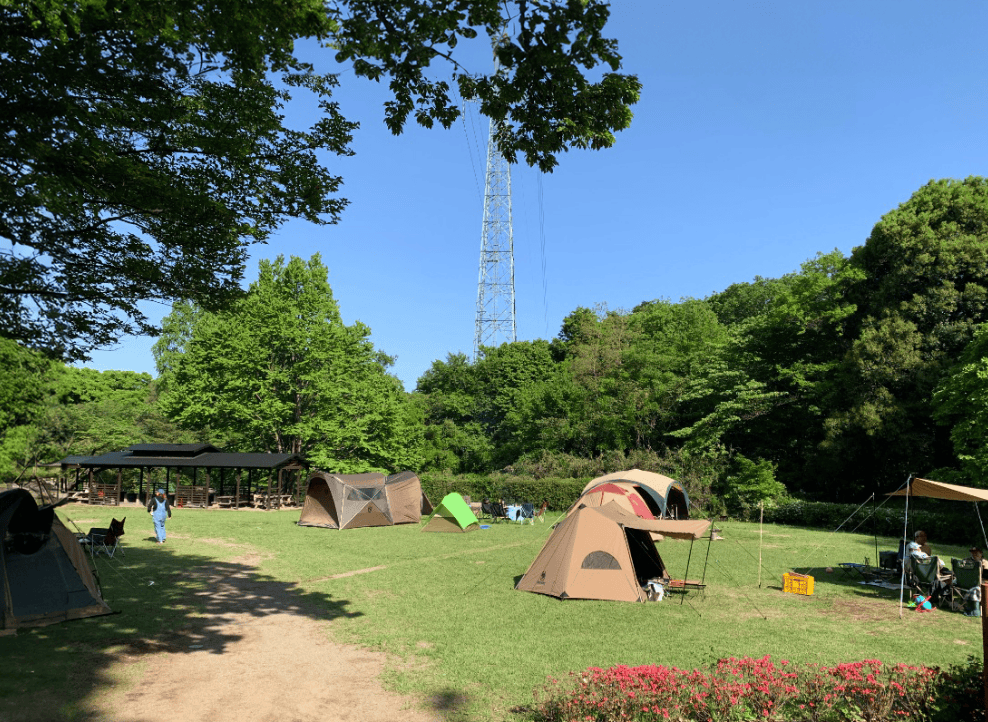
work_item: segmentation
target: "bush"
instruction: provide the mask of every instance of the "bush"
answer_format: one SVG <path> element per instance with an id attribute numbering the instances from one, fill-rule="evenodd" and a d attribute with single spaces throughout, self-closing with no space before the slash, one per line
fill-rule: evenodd
<path id="1" fill-rule="evenodd" d="M 480 501 L 485 498 L 511 499 L 539 504 L 544 500 L 548 502 L 548 509 L 561 511 L 569 508 L 578 498 L 589 479 L 553 478 L 536 478 L 503 474 L 483 475 L 446 475 L 425 473 L 420 475 L 423 489 L 430 500 L 436 505 L 448 493 L 454 492 L 471 497 L 471 501 Z"/>
<path id="2" fill-rule="evenodd" d="M 594 722 L 629 721 L 716 722 L 731 720 L 765 720 L 769 722 L 832 722 L 858 720 L 922 720 L 928 718 L 934 702 L 933 694 L 941 673 L 938 669 L 884 664 L 876 659 L 827 667 L 814 664 L 799 665 L 783 661 L 777 664 L 766 658 L 722 659 L 711 667 L 687 671 L 659 666 L 592 668 L 571 675 L 567 682 L 552 680 L 537 694 L 533 717 L 540 722 Z"/>
<path id="3" fill-rule="evenodd" d="M 788 500 L 765 510 L 764 522 L 821 529 L 849 531 L 896 538 L 901 538 L 904 530 L 904 502 L 899 500 L 890 501 L 879 507 L 823 502 Z M 958 502 L 941 502 L 931 499 L 923 499 L 923 508 L 915 508 L 911 503 L 909 513 L 909 527 L 906 532 L 910 540 L 916 529 L 924 529 L 934 544 L 943 543 L 967 546 L 978 543 L 981 538 L 981 527 L 973 504 Z"/>
<path id="4" fill-rule="evenodd" d="M 940 674 L 936 682 L 934 696 L 934 713 L 931 718 L 931 722 L 985 722 L 983 670 L 983 661 L 971 655 L 966 664 L 952 666 Z"/>

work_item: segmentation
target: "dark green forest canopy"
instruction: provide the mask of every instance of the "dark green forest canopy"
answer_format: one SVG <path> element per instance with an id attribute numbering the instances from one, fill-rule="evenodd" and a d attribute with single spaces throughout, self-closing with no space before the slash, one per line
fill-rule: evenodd
<path id="1" fill-rule="evenodd" d="M 579 308 L 564 319 L 558 338 L 537 358 L 524 348 L 488 350 L 474 363 L 457 356 L 438 362 L 420 380 L 418 392 L 425 399 L 427 457 L 458 471 L 479 471 L 506 466 L 546 473 L 577 467 L 573 459 L 635 458 L 686 474 L 702 466 L 708 477 L 721 481 L 739 473 L 762 477 L 770 467 L 792 492 L 832 500 L 895 488 L 911 473 L 950 476 L 962 483 L 985 484 L 973 471 L 988 466 L 974 447 L 984 423 L 977 374 L 984 342 L 965 353 L 962 367 L 953 366 L 985 319 L 988 267 L 988 182 L 981 178 L 933 181 L 877 222 L 868 239 L 848 257 L 837 251 L 820 254 L 793 273 L 736 284 L 704 300 L 644 301 L 631 312 Z M 527 379 L 502 359 L 528 354 L 531 375 Z"/>
<path id="2" fill-rule="evenodd" d="M 0 165 L 8 182 L 0 185 L 0 334 L 65 361 L 86 359 L 90 350 L 111 344 L 123 334 L 157 332 L 139 308 L 142 301 L 190 300 L 206 310 L 221 309 L 240 296 L 248 247 L 263 242 L 289 218 L 336 224 L 347 202 L 338 194 L 341 178 L 320 162 L 316 154 L 347 155 L 354 127 L 331 97 L 338 75 L 319 72 L 296 56 L 295 41 L 306 38 L 321 42 L 326 64 L 368 79 L 387 81 L 393 97 L 382 110 L 390 130 L 399 134 L 410 118 L 420 125 L 449 127 L 461 112 L 450 98 L 474 99 L 494 123 L 501 152 L 549 171 L 568 148 L 607 148 L 628 124 L 641 86 L 634 76 L 621 74 L 617 43 L 604 35 L 609 6 L 600 0 L 504 3 L 496 0 L 269 0 L 264 2 L 103 0 L 11 0 L 0 4 L 0 90 Z M 479 36 L 498 40 L 498 75 L 471 74 L 458 62 L 459 43 Z M 310 128 L 288 127 L 284 111 L 292 92 L 314 93 L 323 112 Z M 502 28 L 510 17 L 517 33 L 502 38 Z"/>

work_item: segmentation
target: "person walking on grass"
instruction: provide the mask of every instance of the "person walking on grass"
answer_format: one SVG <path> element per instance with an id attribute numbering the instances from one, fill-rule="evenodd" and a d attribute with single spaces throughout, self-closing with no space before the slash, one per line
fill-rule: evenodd
<path id="1" fill-rule="evenodd" d="M 165 523 L 166 519 L 171 517 L 171 508 L 165 495 L 165 490 L 159 488 L 156 494 L 149 502 L 147 509 L 153 520 L 158 544 L 164 544 L 166 538 Z"/>

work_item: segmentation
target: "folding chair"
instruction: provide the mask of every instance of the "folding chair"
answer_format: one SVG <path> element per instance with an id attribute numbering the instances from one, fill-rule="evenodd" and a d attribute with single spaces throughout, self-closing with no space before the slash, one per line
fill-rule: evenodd
<path id="1" fill-rule="evenodd" d="M 534 524 L 534 520 L 537 519 L 544 524 L 545 520 L 545 514 L 547 510 L 548 505 L 547 501 L 543 501 L 539 508 L 534 512 L 533 519 L 532 523 Z"/>
<path id="2" fill-rule="evenodd" d="M 951 563 L 954 579 L 951 589 L 952 593 L 952 605 L 956 611 L 969 607 L 973 609 L 979 608 L 981 602 L 980 595 L 980 586 L 982 581 L 981 566 L 973 558 L 960 559 L 952 558 Z"/>
<path id="3" fill-rule="evenodd" d="M 910 585 L 919 593 L 928 598 L 932 605 L 942 607 L 945 600 L 949 600 L 951 596 L 951 581 L 952 577 L 949 572 L 941 572 L 939 557 L 935 556 L 925 559 L 909 558 Z"/>
<path id="4" fill-rule="evenodd" d="M 112 519 L 111 523 L 109 528 L 92 528 L 87 535 L 89 547 L 92 557 L 102 553 L 106 554 L 109 558 L 113 557 L 118 548 L 120 548 L 120 553 L 125 556 L 125 552 L 120 547 L 119 540 L 124 534 L 124 524 L 126 517 L 121 520 Z"/>
<path id="5" fill-rule="evenodd" d="M 524 524 L 527 519 L 534 525 L 535 508 L 533 503 L 523 503 L 521 506 L 521 510 L 518 515 L 517 520 L 519 523 Z"/>
<path id="6" fill-rule="evenodd" d="M 492 521 L 505 520 L 510 520 L 506 510 L 504 504 L 500 502 L 491 502 L 490 505 Z"/>

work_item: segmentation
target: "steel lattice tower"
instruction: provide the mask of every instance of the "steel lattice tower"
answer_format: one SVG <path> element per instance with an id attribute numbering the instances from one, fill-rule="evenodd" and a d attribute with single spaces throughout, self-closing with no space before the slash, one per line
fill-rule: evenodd
<path id="1" fill-rule="evenodd" d="M 491 120 L 489 132 L 486 169 L 484 210 L 479 270 L 473 361 L 479 360 L 480 346 L 493 346 L 517 340 L 516 333 L 511 183 L 509 164 L 497 149 L 494 139 L 494 124 Z"/>

